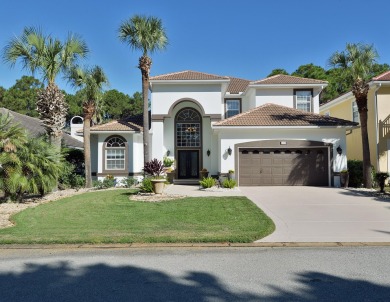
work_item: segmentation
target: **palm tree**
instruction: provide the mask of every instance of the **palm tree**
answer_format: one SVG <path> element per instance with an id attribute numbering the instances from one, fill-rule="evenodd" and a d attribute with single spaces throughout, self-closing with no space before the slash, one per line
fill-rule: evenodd
<path id="1" fill-rule="evenodd" d="M 340 68 L 346 72 L 353 82 L 351 89 L 356 101 L 360 118 L 362 142 L 363 154 L 363 181 L 366 188 L 372 188 L 372 169 L 371 165 L 369 144 L 367 124 L 368 113 L 367 102 L 367 97 L 369 89 L 368 82 L 378 55 L 373 45 L 361 44 L 353 44 L 347 43 L 345 51 L 340 52 L 336 52 L 330 57 L 329 61 L 330 65 L 336 68 Z"/>
<path id="2" fill-rule="evenodd" d="M 88 188 L 92 187 L 91 168 L 90 132 L 90 128 L 91 122 L 96 110 L 96 103 L 101 99 L 103 86 L 108 84 L 108 79 L 100 66 L 96 66 L 90 69 L 82 69 L 78 67 L 75 67 L 70 70 L 68 77 L 69 80 L 74 86 L 82 89 L 83 97 L 84 98 L 83 105 L 84 122 L 83 124 L 84 146 L 85 175 L 86 179 L 85 187 Z"/>
<path id="3" fill-rule="evenodd" d="M 160 19 L 155 17 L 150 17 L 135 15 L 121 24 L 119 28 L 119 39 L 123 42 L 128 44 L 132 50 L 142 50 L 142 55 L 139 59 L 139 63 L 138 67 L 141 71 L 142 77 L 143 111 L 143 133 L 144 155 L 144 163 L 149 162 L 150 161 L 149 150 L 149 124 L 148 97 L 149 77 L 152 61 L 148 54 L 156 51 L 165 49 L 168 43 L 168 40 Z"/>
<path id="4" fill-rule="evenodd" d="M 47 130 L 49 137 L 51 143 L 59 149 L 61 146 L 62 132 L 65 122 L 67 110 L 67 106 L 64 95 L 55 83 L 56 76 L 66 71 L 77 62 L 79 58 L 84 58 L 88 52 L 88 48 L 85 43 L 80 37 L 71 34 L 70 33 L 64 43 L 50 35 L 44 35 L 41 30 L 33 27 L 26 27 L 20 37 L 13 38 L 5 47 L 2 54 L 4 62 L 10 64 L 12 68 L 20 58 L 23 68 L 35 73 L 37 71 L 41 74 L 43 82 L 47 83 L 46 89 L 38 91 L 37 110 Z"/>

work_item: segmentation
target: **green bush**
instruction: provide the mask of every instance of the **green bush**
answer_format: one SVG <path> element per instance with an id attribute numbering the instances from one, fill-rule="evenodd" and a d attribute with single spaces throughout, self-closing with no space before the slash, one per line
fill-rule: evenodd
<path id="1" fill-rule="evenodd" d="M 357 188 L 362 187 L 363 183 L 363 161 L 359 160 L 349 160 L 347 161 L 349 176 L 349 187 L 355 187 Z M 375 173 L 375 169 L 372 165 L 372 174 L 371 176 L 373 180 L 373 184 L 375 187 L 375 177 L 376 171 Z"/>
<path id="2" fill-rule="evenodd" d="M 153 191 L 153 186 L 151 180 L 151 178 L 147 177 L 145 177 L 142 181 L 140 188 L 141 192 L 148 193 L 152 193 Z"/>
<path id="3" fill-rule="evenodd" d="M 200 182 L 199 180 L 200 185 L 204 188 L 210 188 L 216 185 L 216 183 L 215 179 L 211 177 L 206 177 L 208 178 L 203 178 Z"/>
<path id="4" fill-rule="evenodd" d="M 93 181 L 93 187 L 97 189 L 105 189 L 113 187 L 116 185 L 116 179 L 111 175 L 107 175 L 103 181 L 99 180 L 95 181 Z"/>
<path id="5" fill-rule="evenodd" d="M 348 160 L 347 165 L 348 165 L 349 177 L 349 187 L 354 187 L 358 188 L 362 186 L 363 182 L 363 162 L 360 160 Z"/>
<path id="6" fill-rule="evenodd" d="M 71 188 L 77 189 L 77 190 L 85 186 L 85 177 L 76 174 L 72 174 L 70 180 Z"/>
<path id="7" fill-rule="evenodd" d="M 167 157 L 164 157 L 163 159 L 163 163 L 164 167 L 166 167 L 167 168 L 172 166 L 174 162 L 174 160 Z"/>
<path id="8" fill-rule="evenodd" d="M 132 177 L 128 177 L 126 178 L 125 178 L 121 180 L 121 184 L 125 186 L 127 188 L 129 188 L 133 186 L 137 183 L 137 179 Z"/>
<path id="9" fill-rule="evenodd" d="M 234 179 L 226 179 L 222 182 L 222 186 L 225 188 L 229 188 L 231 189 L 235 187 L 237 183 L 236 182 Z"/>

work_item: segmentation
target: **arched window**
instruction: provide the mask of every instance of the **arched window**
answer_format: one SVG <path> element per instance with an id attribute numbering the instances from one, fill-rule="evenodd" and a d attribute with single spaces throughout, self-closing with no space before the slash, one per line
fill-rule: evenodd
<path id="1" fill-rule="evenodd" d="M 126 168 L 127 145 L 126 141 L 122 137 L 118 136 L 112 136 L 106 140 L 104 148 L 105 152 L 105 167 L 104 167 L 106 171 L 113 170 L 125 170 Z"/>
<path id="2" fill-rule="evenodd" d="M 178 113 L 176 117 L 176 143 L 177 147 L 201 147 L 201 117 L 199 113 L 195 110 L 191 108 L 185 108 Z"/>

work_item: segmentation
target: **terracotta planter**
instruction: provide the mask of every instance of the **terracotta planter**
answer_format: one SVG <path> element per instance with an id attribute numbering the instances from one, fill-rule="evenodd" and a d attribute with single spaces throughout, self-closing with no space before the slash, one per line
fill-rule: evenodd
<path id="1" fill-rule="evenodd" d="M 153 190 L 155 194 L 161 194 L 163 193 L 164 185 L 166 180 L 164 179 L 152 179 L 151 182 L 152 182 Z"/>
<path id="2" fill-rule="evenodd" d="M 173 183 L 174 175 L 175 177 L 175 172 L 173 171 L 171 172 L 167 172 L 167 181 L 171 184 Z"/>

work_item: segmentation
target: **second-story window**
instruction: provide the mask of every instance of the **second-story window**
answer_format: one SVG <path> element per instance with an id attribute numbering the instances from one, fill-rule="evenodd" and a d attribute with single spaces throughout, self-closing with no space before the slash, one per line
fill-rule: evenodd
<path id="1" fill-rule="evenodd" d="M 296 109 L 305 111 L 310 112 L 314 111 L 313 110 L 312 105 L 312 90 L 294 90 L 295 98 Z"/>
<path id="2" fill-rule="evenodd" d="M 353 101 L 352 104 L 352 112 L 353 122 L 361 123 L 360 122 L 359 114 L 358 110 L 358 107 L 356 101 Z"/>
<path id="3" fill-rule="evenodd" d="M 225 102 L 225 118 L 228 118 L 238 114 L 241 113 L 241 100 L 239 99 L 226 99 Z"/>

